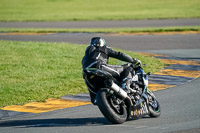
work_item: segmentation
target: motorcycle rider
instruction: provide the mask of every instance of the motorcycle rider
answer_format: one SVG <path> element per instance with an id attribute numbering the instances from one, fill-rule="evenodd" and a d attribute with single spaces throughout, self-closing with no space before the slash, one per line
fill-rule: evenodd
<path id="1" fill-rule="evenodd" d="M 127 62 L 134 64 L 138 63 L 137 62 L 137 60 L 128 55 L 121 52 L 118 52 L 112 49 L 106 45 L 106 41 L 103 38 L 99 37 L 94 37 L 91 39 L 90 46 L 88 46 L 85 52 L 85 55 L 82 60 L 82 67 L 83 69 L 92 68 L 96 68 L 109 72 L 113 77 L 117 77 L 121 79 L 122 79 L 123 85 L 122 83 L 122 88 L 125 89 L 129 88 L 131 83 L 131 79 L 133 75 L 133 71 L 131 66 L 130 68 L 130 64 L 120 65 L 108 65 L 108 61 L 109 57 L 111 57 Z M 96 104 L 96 94 L 93 92 L 88 88 L 90 93 L 91 101 L 95 106 Z"/>

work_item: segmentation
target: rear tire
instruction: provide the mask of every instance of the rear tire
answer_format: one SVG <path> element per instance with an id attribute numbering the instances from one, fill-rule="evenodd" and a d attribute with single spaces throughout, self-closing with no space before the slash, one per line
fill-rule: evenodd
<path id="1" fill-rule="evenodd" d="M 120 124 L 126 121 L 127 117 L 127 111 L 125 106 L 123 103 L 119 104 L 115 104 L 117 103 L 114 98 L 116 98 L 116 99 L 118 98 L 110 94 L 109 93 L 107 89 L 102 89 L 97 92 L 97 104 L 99 108 L 102 113 L 111 123 L 116 124 Z"/>

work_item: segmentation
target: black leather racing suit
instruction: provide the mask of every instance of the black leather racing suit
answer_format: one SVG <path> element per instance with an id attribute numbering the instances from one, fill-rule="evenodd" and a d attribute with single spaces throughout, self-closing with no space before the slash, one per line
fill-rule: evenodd
<path id="1" fill-rule="evenodd" d="M 116 77 L 120 77 L 121 80 L 125 78 L 132 78 L 132 73 L 131 75 L 132 70 L 131 70 L 132 68 L 127 65 L 108 65 L 108 61 L 109 57 L 111 57 L 127 62 L 132 63 L 136 63 L 136 59 L 133 58 L 126 54 L 112 50 L 112 49 L 106 46 L 101 47 L 93 46 L 88 46 L 86 50 L 85 55 L 82 60 L 82 65 L 83 69 L 88 68 L 96 68 L 107 71 L 108 72 L 112 74 L 112 76 Z M 91 100 L 95 97 L 90 91 Z"/>

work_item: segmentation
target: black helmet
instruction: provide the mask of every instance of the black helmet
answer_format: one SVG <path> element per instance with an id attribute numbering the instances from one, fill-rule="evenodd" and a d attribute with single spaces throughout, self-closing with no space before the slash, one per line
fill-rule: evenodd
<path id="1" fill-rule="evenodd" d="M 91 40 L 91 41 L 90 45 L 93 46 L 98 46 L 102 47 L 106 45 L 106 41 L 102 38 L 100 37 L 93 37 Z"/>

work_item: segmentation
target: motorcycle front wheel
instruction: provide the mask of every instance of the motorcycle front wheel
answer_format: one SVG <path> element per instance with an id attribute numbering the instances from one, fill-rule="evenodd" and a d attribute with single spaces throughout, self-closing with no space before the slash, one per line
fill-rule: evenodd
<path id="1" fill-rule="evenodd" d="M 161 114 L 161 108 L 160 104 L 156 98 L 153 94 L 152 92 L 152 94 L 148 94 L 149 105 L 149 109 L 150 113 L 149 116 L 154 117 L 159 117 Z"/>
<path id="2" fill-rule="evenodd" d="M 112 94 L 109 93 L 108 89 L 100 89 L 97 93 L 97 104 L 99 108 L 102 113 L 111 123 L 116 124 L 120 124 L 126 121 L 127 117 L 127 112 L 125 104 L 116 96 Z"/>

